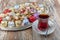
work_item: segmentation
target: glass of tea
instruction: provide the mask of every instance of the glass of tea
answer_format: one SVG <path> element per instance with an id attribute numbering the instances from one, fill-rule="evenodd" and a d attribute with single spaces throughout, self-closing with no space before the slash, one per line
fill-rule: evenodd
<path id="1" fill-rule="evenodd" d="M 49 15 L 47 14 L 40 14 L 39 17 L 38 29 L 44 31 L 42 30 L 46 30 L 48 27 L 48 23 Z"/>

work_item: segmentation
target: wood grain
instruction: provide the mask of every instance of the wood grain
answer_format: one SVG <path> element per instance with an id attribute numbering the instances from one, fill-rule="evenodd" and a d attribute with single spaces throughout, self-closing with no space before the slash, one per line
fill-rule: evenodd
<path id="1" fill-rule="evenodd" d="M 10 32 L 4 31 L 0 31 L 0 40 L 32 40 L 32 29 L 28 29 L 24 31 L 22 31 Z"/>
<path id="2" fill-rule="evenodd" d="M 0 31 L 0 40 L 44 40 L 46 38 L 43 36 L 39 35 L 31 29 L 29 29 L 22 31 L 10 32 L 4 31 Z M 48 40 L 60 40 L 60 17 L 59 19 L 60 15 L 60 5 L 59 5 L 57 0 L 55 0 L 55 5 L 57 13 L 55 14 L 57 18 L 56 20 L 59 26 L 57 26 L 55 32 L 48 36 L 47 39 Z M 27 0 L 22 0 L 25 1 L 29 1 Z"/>

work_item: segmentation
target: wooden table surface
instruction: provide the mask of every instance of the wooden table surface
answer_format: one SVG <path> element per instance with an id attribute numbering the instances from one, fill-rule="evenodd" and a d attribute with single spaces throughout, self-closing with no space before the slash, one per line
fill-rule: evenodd
<path id="1" fill-rule="evenodd" d="M 0 40 L 44 40 L 44 36 L 41 36 L 35 33 L 34 34 L 31 27 L 30 29 L 29 29 L 22 31 L 10 32 L 4 31 L 0 31 Z M 56 16 L 57 17 L 56 20 L 59 26 L 57 26 L 55 32 L 48 36 L 47 37 L 48 40 L 60 40 L 60 17 L 59 19 L 60 15 L 60 3 L 59 5 L 58 1 L 55 0 L 55 6 L 57 11 Z"/>

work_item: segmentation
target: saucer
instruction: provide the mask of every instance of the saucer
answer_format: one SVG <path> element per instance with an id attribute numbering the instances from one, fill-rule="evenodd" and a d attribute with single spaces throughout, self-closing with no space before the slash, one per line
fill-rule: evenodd
<path id="1" fill-rule="evenodd" d="M 43 31 L 39 30 L 38 27 L 38 22 L 40 21 L 36 20 L 32 25 L 33 30 L 37 33 L 43 35 L 48 35 L 54 32 L 56 28 L 57 25 L 55 21 L 54 20 L 50 20 L 48 21 L 49 27 L 47 30 Z"/>

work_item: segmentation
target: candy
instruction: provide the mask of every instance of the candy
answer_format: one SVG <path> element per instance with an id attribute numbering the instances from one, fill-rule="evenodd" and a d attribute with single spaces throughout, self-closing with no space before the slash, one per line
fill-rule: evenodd
<path id="1" fill-rule="evenodd" d="M 14 8 L 17 9 L 19 8 L 19 5 L 15 5 Z"/>
<path id="2" fill-rule="evenodd" d="M 26 9 L 30 9 L 29 5 L 28 7 L 27 5 Z"/>
<path id="3" fill-rule="evenodd" d="M 2 12 L 5 14 L 9 13 L 10 12 L 12 11 L 8 9 L 6 9 Z"/>
<path id="4" fill-rule="evenodd" d="M 44 11 L 44 5 L 43 4 L 39 4 L 40 10 Z"/>
<path id="5" fill-rule="evenodd" d="M 21 13 L 16 13 L 16 16 L 19 16 L 20 14 Z"/>
<path id="6" fill-rule="evenodd" d="M 0 17 L 0 24 L 2 21 L 2 17 Z"/>
<path id="7" fill-rule="evenodd" d="M 36 11 L 40 14 L 43 12 L 40 10 Z"/>
<path id="8" fill-rule="evenodd" d="M 25 7 L 25 4 L 20 4 L 20 7 L 23 8 Z"/>
<path id="9" fill-rule="evenodd" d="M 8 9 L 11 10 L 13 12 L 14 12 L 14 8 L 12 7 Z"/>
<path id="10" fill-rule="evenodd" d="M 32 8 L 30 8 L 30 12 L 34 12 L 34 9 Z"/>
<path id="11" fill-rule="evenodd" d="M 25 3 L 25 6 L 29 6 L 30 3 Z"/>
<path id="12" fill-rule="evenodd" d="M 34 17 L 38 18 L 39 14 L 37 12 L 36 14 L 35 12 Z"/>
<path id="13" fill-rule="evenodd" d="M 29 20 L 25 17 L 22 23 L 22 25 L 28 25 L 29 24 Z"/>
<path id="14" fill-rule="evenodd" d="M 16 20 L 15 23 L 16 27 L 20 27 L 21 25 L 21 21 L 20 20 Z"/>
<path id="15" fill-rule="evenodd" d="M 42 7 L 43 8 L 39 8 L 43 11 L 46 10 Z"/>
<path id="16" fill-rule="evenodd" d="M 6 20 L 10 20 L 10 17 L 8 16 L 6 16 Z"/>
<path id="17" fill-rule="evenodd" d="M 34 9 L 39 10 L 41 9 L 38 7 Z"/>
<path id="18" fill-rule="evenodd" d="M 9 21 L 8 23 L 8 27 L 10 27 L 10 28 L 14 27 L 14 22 L 13 21 Z"/>
<path id="19" fill-rule="evenodd" d="M 0 17 L 3 17 L 6 16 L 2 13 L 1 12 Z"/>
<path id="20" fill-rule="evenodd" d="M 7 21 L 2 21 L 1 24 L 2 27 L 7 27 Z"/>
<path id="21" fill-rule="evenodd" d="M 16 15 L 15 18 L 15 19 L 19 19 Z"/>
<path id="22" fill-rule="evenodd" d="M 40 9 L 41 8 L 45 6 L 43 4 L 39 4 Z"/>
<path id="23" fill-rule="evenodd" d="M 28 18 L 29 22 L 33 23 L 36 19 L 36 17 L 32 16 L 31 16 Z"/>
<path id="24" fill-rule="evenodd" d="M 22 8 L 21 13 L 24 13 L 26 11 L 23 9 Z"/>
<path id="25" fill-rule="evenodd" d="M 24 15 L 28 14 L 28 10 L 25 10 Z"/>
<path id="26" fill-rule="evenodd" d="M 37 11 L 33 8 L 29 8 L 31 9 L 29 10 L 31 13 L 35 13 Z"/>

